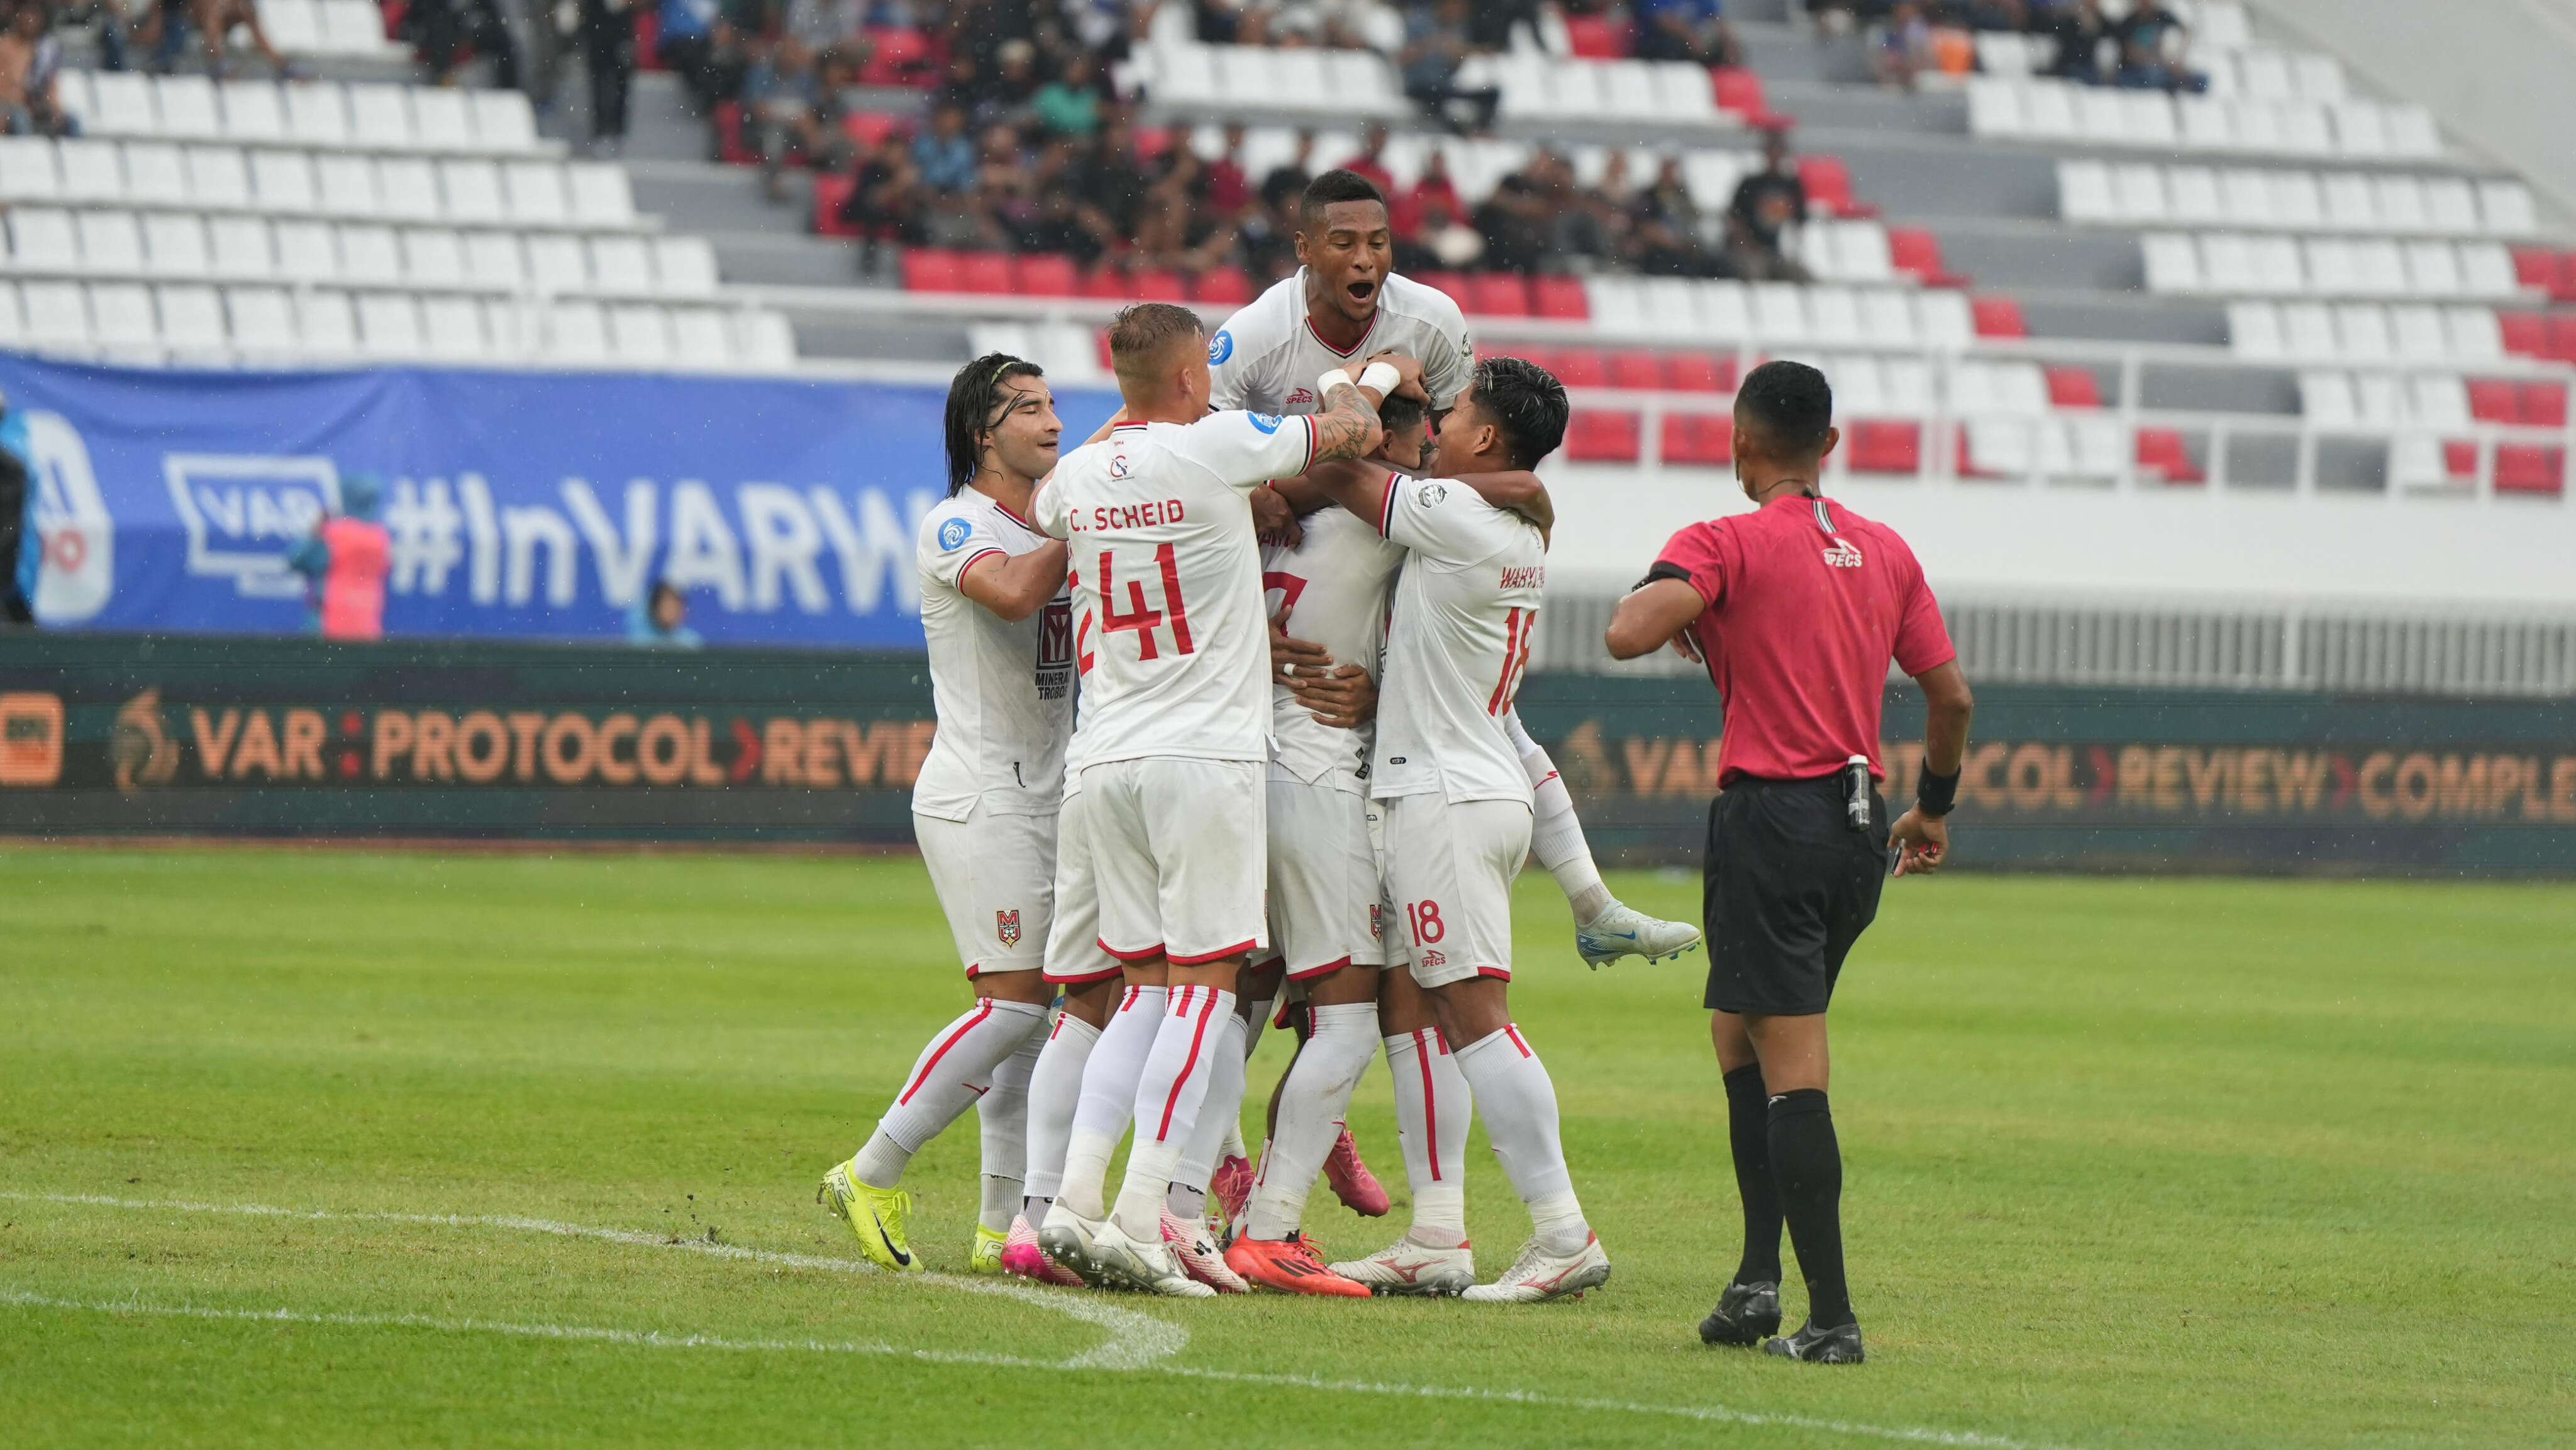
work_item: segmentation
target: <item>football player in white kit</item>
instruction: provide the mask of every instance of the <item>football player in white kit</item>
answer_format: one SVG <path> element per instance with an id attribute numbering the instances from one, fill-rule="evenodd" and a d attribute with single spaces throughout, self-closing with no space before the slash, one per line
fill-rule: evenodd
<path id="1" fill-rule="evenodd" d="M 1265 948 L 1263 839 L 1269 726 L 1268 647 L 1250 491 L 1321 460 L 1362 458 L 1381 441 L 1373 396 L 1344 387 L 1323 413 L 1296 418 L 1210 410 L 1208 341 L 1194 313 L 1151 302 L 1125 309 L 1109 333 L 1126 419 L 1103 441 L 1068 454 L 1035 502 L 1038 525 L 1069 543 L 1078 604 L 1094 621 L 1082 791 L 1104 950 L 1126 964 L 1129 983 L 1163 985 L 1167 1004 L 1130 1101 L 1136 1140 L 1114 1209 L 1103 1204 L 1107 1162 L 1126 1123 L 1106 1124 L 1091 1111 L 1104 1053 L 1093 1052 L 1056 1199 L 1038 1235 L 1047 1255 L 1096 1279 L 1184 1297 L 1215 1292 L 1181 1270 L 1161 1231 L 1170 1183 L 1208 1092 L 1216 1054 L 1240 1056 L 1234 987 L 1249 954 Z M 1372 375 L 1379 398 L 1390 389 L 1385 368 Z"/>
<path id="2" fill-rule="evenodd" d="M 1385 536 L 1410 551 L 1397 587 L 1372 762 L 1371 794 L 1383 804 L 1387 881 L 1411 957 L 1411 975 L 1430 994 L 1433 1014 L 1485 1119 L 1495 1152 L 1533 1216 L 1533 1236 L 1498 1281 L 1464 1290 L 1471 1301 L 1524 1302 L 1568 1296 L 1607 1281 L 1611 1264 L 1585 1220 L 1564 1160 L 1553 1083 L 1508 1010 L 1511 951 L 1510 886 L 1530 848 L 1532 793 L 1506 723 L 1524 669 L 1545 584 L 1544 530 L 1457 481 L 1472 475 L 1529 469 L 1561 442 L 1568 412 L 1563 388 L 1547 372 L 1517 358 L 1483 361 L 1440 429 L 1431 478 L 1409 479 L 1382 467 L 1322 468 L 1308 482 L 1344 508 L 1373 518 Z"/>
<path id="3" fill-rule="evenodd" d="M 1065 546 L 1028 523 L 1032 490 L 1057 463 L 1061 426 L 1038 366 L 995 353 L 970 362 L 953 380 L 945 413 L 950 495 L 925 515 L 918 542 L 921 606 L 938 728 L 912 793 L 917 839 L 976 999 L 970 1009 L 931 1037 L 865 1145 L 825 1174 L 817 1198 L 850 1225 L 866 1258 L 897 1271 L 922 1267 L 907 1238 L 911 1196 L 898 1186 L 911 1157 L 972 1104 L 982 1120 L 983 1202 L 969 1265 L 979 1272 L 998 1272 L 1025 1175 L 1025 1099 L 1054 991 L 1039 970 L 1051 925 L 1058 814 L 1075 664 Z"/>
<path id="4" fill-rule="evenodd" d="M 1392 273 L 1392 232 L 1384 197 L 1366 177 L 1338 169 L 1317 176 L 1302 197 L 1295 246 L 1300 268 L 1234 314 L 1210 341 L 1215 407 L 1299 413 L 1320 407 L 1312 382 L 1319 371 L 1390 352 L 1421 360 L 1421 379 L 1435 413 L 1451 407 L 1475 365 L 1475 348 L 1459 305 L 1440 290 Z M 1630 954 L 1656 959 L 1689 950 L 1701 939 L 1698 925 L 1654 919 L 1616 900 L 1602 881 L 1567 790 L 1546 751 L 1530 738 L 1514 712 L 1506 724 L 1537 804 L 1532 850 L 1565 892 L 1576 923 L 1578 953 L 1594 968 Z"/>

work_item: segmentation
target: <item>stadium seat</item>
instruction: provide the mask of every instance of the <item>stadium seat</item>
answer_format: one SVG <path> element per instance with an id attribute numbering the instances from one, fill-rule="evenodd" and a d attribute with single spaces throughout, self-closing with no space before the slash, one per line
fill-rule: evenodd
<path id="1" fill-rule="evenodd" d="M 2555 496 L 2564 492 L 2565 452 L 2562 448 L 2525 445 L 2500 445 L 2495 451 L 2494 489 L 2498 493 L 2543 494 Z"/>
<path id="2" fill-rule="evenodd" d="M 1645 391 L 1660 391 L 1670 386 L 1663 354 L 1645 351 L 1623 350 L 1612 353 L 1608 359 L 1610 386 L 1628 390 Z"/>
<path id="3" fill-rule="evenodd" d="M 1585 347 L 1571 347 L 1556 350 L 1551 370 L 1565 388 L 1604 388 L 1612 385 L 1610 366 L 1600 351 Z"/>
<path id="4" fill-rule="evenodd" d="M 2019 302 L 2009 297 L 1982 296 L 1971 299 L 1976 336 L 1991 338 L 2023 338 L 2029 335 Z"/>
<path id="5" fill-rule="evenodd" d="M 1670 386 L 1675 390 L 1727 394 L 1736 390 L 1738 364 L 1734 356 L 1692 352 L 1672 354 L 1666 360 Z"/>
<path id="6" fill-rule="evenodd" d="M 1587 320 L 1590 314 L 1582 279 L 1551 274 L 1539 276 L 1533 283 L 1535 315 L 1543 318 L 1565 320 Z"/>
<path id="7" fill-rule="evenodd" d="M 1660 432 L 1660 458 L 1666 465 L 1724 467 L 1732 465 L 1732 419 L 1724 413 L 1666 413 Z"/>
<path id="8" fill-rule="evenodd" d="M 1568 14 L 1564 18 L 1566 36 L 1573 55 L 1584 58 L 1608 60 L 1626 58 L 1630 53 L 1630 32 L 1626 21 L 1601 15 Z"/>
<path id="9" fill-rule="evenodd" d="M 1797 167 L 1800 179 L 1811 206 L 1820 206 L 1836 217 L 1849 218 L 1876 218 L 1878 210 L 1855 201 L 1848 165 L 1837 157 L 1811 154 L 1798 157 Z"/>
<path id="10" fill-rule="evenodd" d="M 1014 290 L 1028 295 L 1048 297 L 1071 297 L 1079 295 L 1079 272 L 1072 258 L 1060 254 L 1041 253 L 1021 255 L 1014 259 Z"/>
<path id="11" fill-rule="evenodd" d="M 2488 379 L 2470 379 L 2466 385 L 2472 417 L 2481 422 L 2502 425 L 2513 425 L 2522 421 L 2522 404 L 2514 384 L 2507 381 Z"/>
<path id="12" fill-rule="evenodd" d="M 2553 314 L 2545 320 L 2545 345 L 2541 355 L 2553 360 L 2576 363 L 2576 314 Z"/>
<path id="13" fill-rule="evenodd" d="M 907 124 L 902 116 L 880 111 L 854 110 L 844 114 L 843 125 L 845 133 L 857 147 L 864 151 L 872 151 L 889 137 L 904 130 Z"/>
<path id="14" fill-rule="evenodd" d="M 1123 302 L 1135 300 L 1126 277 L 1113 267 L 1103 265 L 1095 267 L 1083 273 L 1079 281 L 1081 296 L 1098 300 Z"/>
<path id="15" fill-rule="evenodd" d="M 2079 366 L 2045 368 L 2047 389 L 2053 406 L 2065 409 L 2099 409 L 2104 405 L 2097 376 L 2091 369 Z"/>
<path id="16" fill-rule="evenodd" d="M 2568 389 L 2566 384 L 2558 382 L 2531 382 L 2521 385 L 2519 415 L 2521 423 L 2528 426 L 2554 428 L 2566 428 L 2568 421 Z"/>
<path id="17" fill-rule="evenodd" d="M 1129 285 L 1134 300 L 1173 303 L 1184 303 L 1188 300 L 1187 289 L 1181 274 L 1175 271 L 1148 269 L 1136 271 L 1130 276 Z"/>
<path id="18" fill-rule="evenodd" d="M 1230 266 L 1207 269 L 1191 280 L 1192 299 L 1205 305 L 1239 307 L 1253 301 L 1256 293 L 1250 278 L 1242 269 Z"/>
<path id="19" fill-rule="evenodd" d="M 1720 67 L 1711 71 L 1715 104 L 1720 110 L 1733 114 L 1745 125 L 1761 129 L 1785 128 L 1789 118 L 1776 116 L 1769 110 L 1763 85 L 1757 73 L 1741 67 Z"/>
<path id="20" fill-rule="evenodd" d="M 1473 315 L 1517 318 L 1531 315 L 1528 281 L 1516 273 L 1479 273 L 1470 276 L 1465 309 Z"/>
<path id="21" fill-rule="evenodd" d="M 860 84 L 876 86 L 926 86 L 936 78 L 938 64 L 928 36 L 920 30 L 896 27 L 872 27 L 865 32 L 870 50 L 860 76 Z"/>
<path id="22" fill-rule="evenodd" d="M 1880 420 L 1860 420 L 1851 425 L 1851 467 L 1857 472 L 1914 476 L 1921 469 L 1921 429 L 1918 423 Z"/>
<path id="23" fill-rule="evenodd" d="M 2516 281 L 2525 288 L 2554 292 L 2559 284 L 2560 272 L 2560 255 L 2554 250 L 2535 247 L 2517 247 L 2510 250 Z"/>
<path id="24" fill-rule="evenodd" d="M 943 249 L 917 247 L 906 249 L 900 262 L 905 290 L 954 292 L 963 290 L 961 257 L 958 253 Z"/>
<path id="25" fill-rule="evenodd" d="M 2178 429 L 2142 427 L 2136 433 L 2135 454 L 2138 468 L 2148 476 L 2174 485 L 2197 485 L 2207 482 L 2205 473 L 2192 462 L 2186 441 Z"/>
<path id="26" fill-rule="evenodd" d="M 964 252 L 958 259 L 956 290 L 980 294 L 1010 294 L 1018 290 L 1015 286 L 1010 256 L 1004 253 L 987 251 Z"/>
<path id="27" fill-rule="evenodd" d="M 1579 462 L 1634 463 L 1639 460 L 1641 448 L 1639 415 L 1633 412 L 1584 410 L 1573 413 L 1564 444 L 1567 459 Z"/>
<path id="28" fill-rule="evenodd" d="M 860 235 L 860 229 L 842 222 L 840 210 L 855 186 L 855 178 L 847 173 L 817 172 L 812 179 L 813 202 L 812 229 L 816 235 L 854 237 Z"/>

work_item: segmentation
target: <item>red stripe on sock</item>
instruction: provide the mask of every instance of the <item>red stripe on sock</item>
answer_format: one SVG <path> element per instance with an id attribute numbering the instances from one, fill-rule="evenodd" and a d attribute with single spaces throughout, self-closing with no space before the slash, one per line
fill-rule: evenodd
<path id="1" fill-rule="evenodd" d="M 979 1004 L 979 1011 L 970 1019 L 964 1023 L 934 1050 L 912 1082 L 898 1098 L 897 1106 L 907 1105 L 941 1060 L 964 1036 L 986 1020 L 994 1009 L 991 999 L 984 999 Z"/>
<path id="2" fill-rule="evenodd" d="M 1426 1142 L 1433 1181 L 1440 1181 L 1436 1094 L 1434 1078 L 1429 1059 L 1430 1048 L 1425 1029 L 1416 1029 L 1412 1032 L 1416 1045 L 1424 1093 Z"/>
<path id="3" fill-rule="evenodd" d="M 1534 1056 L 1526 1043 L 1517 1032 L 1516 1025 L 1506 1025 L 1506 1033 L 1525 1059 Z"/>
<path id="4" fill-rule="evenodd" d="M 1180 1091 L 1194 1070 L 1199 1057 L 1209 1022 L 1213 1015 L 1216 994 L 1213 990 L 1201 1008 L 1198 1023 L 1194 1031 L 1188 1056 L 1167 1098 L 1156 1136 L 1158 1142 L 1165 1141 Z"/>
<path id="5" fill-rule="evenodd" d="M 1173 1002 L 1173 1015 L 1184 1017 L 1188 1014 L 1195 990 L 1194 985 L 1185 985 L 1181 993 Z"/>

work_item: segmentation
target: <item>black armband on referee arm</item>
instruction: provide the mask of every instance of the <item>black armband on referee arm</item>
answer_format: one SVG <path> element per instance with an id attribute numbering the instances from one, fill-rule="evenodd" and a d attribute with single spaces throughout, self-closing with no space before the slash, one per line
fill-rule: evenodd
<path id="1" fill-rule="evenodd" d="M 1658 561 L 1631 589 L 1632 593 L 1660 580 L 1673 579 L 1688 582 L 1691 577 L 1690 571 L 1680 565 L 1667 561 Z"/>
<path id="2" fill-rule="evenodd" d="M 1937 775 L 1925 768 L 1918 772 L 1916 796 L 1916 808 L 1927 816 L 1938 818 L 1946 816 L 1954 809 L 1961 772 L 1957 770 L 1946 776 Z"/>

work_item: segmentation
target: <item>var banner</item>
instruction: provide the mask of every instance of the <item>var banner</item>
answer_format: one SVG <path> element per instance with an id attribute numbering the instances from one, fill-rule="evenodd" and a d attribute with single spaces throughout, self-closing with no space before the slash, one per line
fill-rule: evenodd
<path id="1" fill-rule="evenodd" d="M 44 547 L 34 606 L 48 628 L 185 633 L 295 633 L 306 627 L 305 583 L 283 563 L 354 472 L 378 476 L 392 549 L 388 635 L 540 639 L 618 638 L 636 598 L 658 577 L 688 592 L 692 625 L 711 642 L 919 648 L 915 529 L 944 489 L 941 389 L 830 381 L 397 369 L 273 374 L 114 369 L 0 355 L 0 387 L 23 424 L 33 489 L 30 520 Z"/>
<path id="2" fill-rule="evenodd" d="M 936 732 L 926 672 L 919 653 L 716 650 L 694 653 L 462 642 L 340 647 L 302 639 L 0 635 L 0 833 L 29 835 L 208 834 L 909 843 L 909 789 Z M 2329 873 L 2576 874 L 2576 716 L 2563 703 L 2348 699 L 2309 695 L 1984 687 L 1955 824 L 1959 866 Z M 1627 863 L 1697 863 L 1721 746 L 1706 682 L 1540 673 L 1523 686 L 1521 712 L 1574 791 L 1595 852 Z M 1901 807 L 1920 767 L 1921 700 L 1900 688 L 1887 701 L 1888 798 Z"/>

